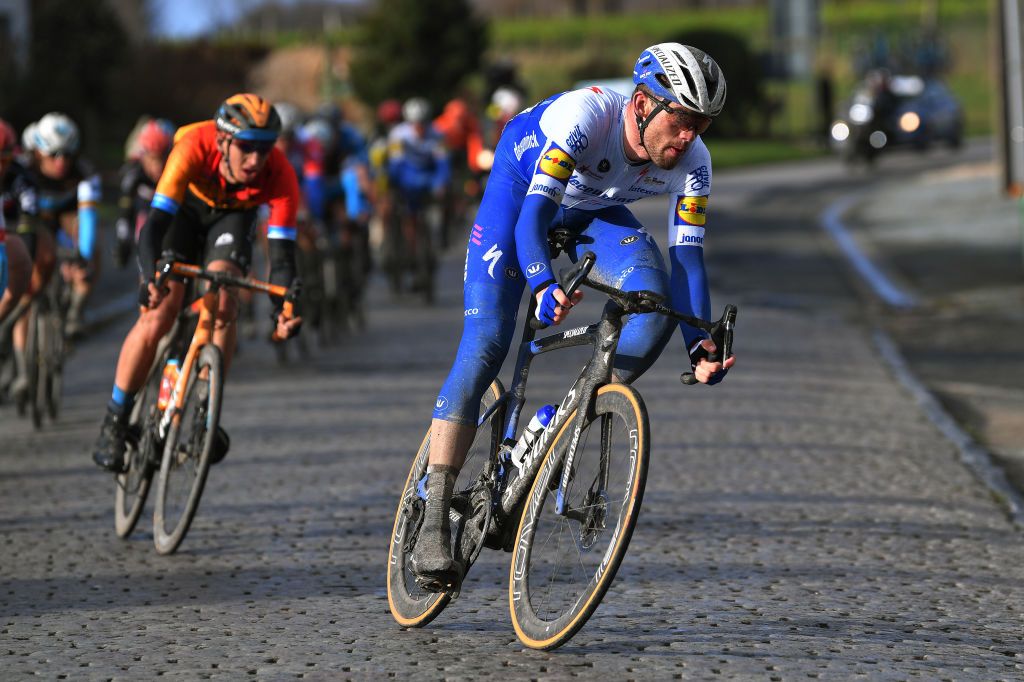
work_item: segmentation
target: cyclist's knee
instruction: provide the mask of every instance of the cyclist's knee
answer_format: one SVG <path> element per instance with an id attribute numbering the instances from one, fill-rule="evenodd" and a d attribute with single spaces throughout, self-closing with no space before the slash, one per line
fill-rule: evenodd
<path id="1" fill-rule="evenodd" d="M 475 424 L 478 416 L 480 400 L 484 392 L 498 374 L 510 344 L 515 320 L 502 317 L 483 318 L 469 308 L 455 362 L 435 404 L 434 418 L 461 424 Z"/>

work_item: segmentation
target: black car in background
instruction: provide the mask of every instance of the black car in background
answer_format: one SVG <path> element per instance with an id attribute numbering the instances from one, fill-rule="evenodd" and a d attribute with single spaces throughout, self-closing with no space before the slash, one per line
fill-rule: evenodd
<path id="1" fill-rule="evenodd" d="M 871 73 L 859 84 L 852 97 L 841 106 L 840 114 L 831 126 L 831 145 L 848 162 L 864 161 L 870 164 L 882 150 L 897 147 L 910 147 L 924 151 L 935 142 L 957 149 L 962 143 L 964 123 L 962 106 L 942 81 L 936 78 L 924 78 L 914 75 L 890 75 L 882 70 Z"/>

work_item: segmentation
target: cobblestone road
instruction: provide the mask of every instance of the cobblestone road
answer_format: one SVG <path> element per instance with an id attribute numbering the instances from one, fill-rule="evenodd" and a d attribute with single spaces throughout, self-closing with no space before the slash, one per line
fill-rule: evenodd
<path id="1" fill-rule="evenodd" d="M 432 310 L 396 305 L 377 293 L 369 330 L 333 350 L 318 350 L 311 363 L 277 367 L 263 343 L 246 343 L 228 382 L 223 423 L 232 436 L 232 454 L 212 472 L 197 519 L 177 556 L 159 558 L 153 550 L 148 513 L 128 542 L 113 536 L 113 480 L 95 470 L 87 454 L 109 392 L 114 358 L 128 322 L 111 326 L 81 346 L 71 361 L 64 413 L 58 425 L 37 434 L 5 408 L 0 414 L 0 676 L 50 678 L 357 678 L 648 679 L 1020 679 L 1024 674 L 1024 558 L 1020 537 L 990 494 L 959 462 L 953 449 L 880 362 L 839 263 L 803 212 L 763 202 L 745 175 L 722 176 L 713 210 L 722 229 L 708 247 L 718 311 L 728 299 L 740 303 L 737 370 L 716 389 L 686 389 L 677 382 L 683 354 L 673 347 L 640 383 L 653 425 L 652 465 L 640 521 L 622 570 L 595 616 L 567 646 L 551 654 L 524 650 L 514 637 L 507 610 L 507 554 L 484 554 L 458 599 L 426 630 L 401 631 L 390 617 L 384 591 L 386 551 L 397 496 L 452 353 L 459 328 L 462 258 L 454 253 L 446 262 L 439 304 Z M 568 362 L 547 355 L 532 376 L 531 397 L 554 400 L 568 385 Z M 650 224 L 662 224 L 661 203 L 640 207 Z M 573 314 L 577 322 L 595 314 L 596 294 Z M 775 265 L 732 270 L 760 254 Z"/>

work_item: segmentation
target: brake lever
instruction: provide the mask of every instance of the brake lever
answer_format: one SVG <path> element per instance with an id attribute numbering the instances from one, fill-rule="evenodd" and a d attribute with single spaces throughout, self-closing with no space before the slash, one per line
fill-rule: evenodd
<path id="1" fill-rule="evenodd" d="M 560 277 L 564 282 L 567 278 L 566 286 L 562 287 L 563 291 L 570 300 L 575 292 L 586 279 L 593 267 L 596 261 L 596 255 L 591 251 L 587 251 L 579 261 L 573 266 L 560 272 Z M 534 316 L 530 321 L 530 326 L 535 330 L 541 330 L 545 329 L 549 326 Z"/>
<path id="2" fill-rule="evenodd" d="M 716 346 L 716 352 L 709 353 L 708 360 L 712 362 L 718 361 L 719 357 L 726 359 L 732 355 L 735 323 L 737 312 L 736 305 L 728 304 L 725 308 L 722 317 L 712 326 L 711 337 Z M 680 381 L 685 385 L 692 385 L 700 383 L 693 372 L 683 372 L 680 377 Z"/>

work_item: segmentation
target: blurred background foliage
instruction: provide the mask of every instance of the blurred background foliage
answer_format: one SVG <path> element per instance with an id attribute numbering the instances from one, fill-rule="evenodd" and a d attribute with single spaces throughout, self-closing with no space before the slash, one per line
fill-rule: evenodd
<path id="1" fill-rule="evenodd" d="M 254 90 L 274 99 L 290 99 L 311 110 L 322 98 L 337 99 L 366 126 L 369 107 L 386 97 L 427 96 L 437 108 L 458 92 L 468 93 L 484 104 L 500 78 L 521 85 L 528 103 L 566 89 L 581 80 L 629 76 L 637 53 L 650 44 L 673 39 L 705 49 L 721 64 L 729 82 L 729 101 L 720 123 L 713 127 L 717 159 L 729 159 L 731 139 L 752 159 L 820 153 L 815 142 L 822 116 L 815 92 L 821 78 L 830 81 L 837 102 L 850 92 L 869 56 L 881 46 L 893 54 L 932 35 L 947 55 L 943 77 L 964 105 L 968 135 L 991 133 L 995 91 L 991 69 L 991 3 L 986 0 L 820 0 L 820 28 L 812 76 L 781 78 L 772 65 L 771 0 L 682 0 L 676 9 L 647 13 L 595 12 L 591 3 L 566 3 L 561 16 L 482 19 L 469 0 L 369 0 L 349 3 L 241 0 L 242 14 L 201 39 L 172 41 L 153 38 L 153 0 L 30 0 L 32 19 L 29 68 L 17 69 L 9 50 L 0 49 L 0 114 L 20 128 L 51 109 L 65 110 L 83 125 L 87 150 L 95 157 L 113 155 L 140 114 L 157 114 L 182 123 L 209 117 L 221 99 L 235 91 Z"/>

